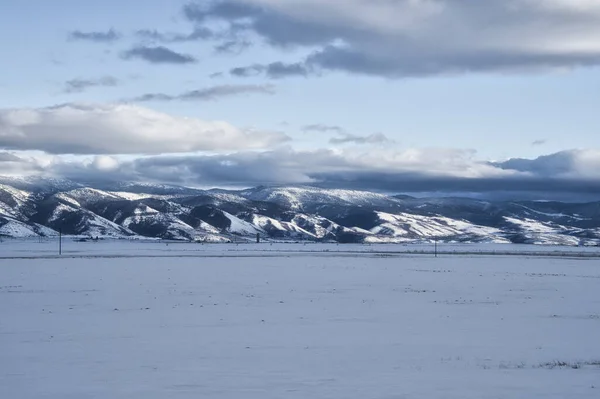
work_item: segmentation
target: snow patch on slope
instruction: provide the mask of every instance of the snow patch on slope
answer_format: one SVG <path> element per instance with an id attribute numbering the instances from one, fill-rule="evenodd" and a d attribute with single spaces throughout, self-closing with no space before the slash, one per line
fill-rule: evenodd
<path id="1" fill-rule="evenodd" d="M 16 238 L 28 238 L 42 236 L 54 236 L 58 234 L 53 230 L 44 226 L 37 224 L 27 224 L 17 220 L 7 220 L 9 221 L 0 227 L 0 236 L 6 236 Z"/>
<path id="2" fill-rule="evenodd" d="M 260 190 L 248 190 L 240 192 L 240 195 L 249 199 L 263 201 L 274 202 L 289 206 L 294 210 L 302 209 L 306 203 L 317 204 L 351 204 L 360 206 L 384 203 L 397 202 L 398 201 L 386 195 L 369 192 L 353 190 L 328 189 L 326 190 L 313 187 L 284 187 L 276 188 L 264 188 Z"/>
<path id="3" fill-rule="evenodd" d="M 230 220 L 231 224 L 228 230 L 232 233 L 240 234 L 245 235 L 253 235 L 259 233 L 264 233 L 264 231 L 258 227 L 251 223 L 242 220 L 224 211 L 223 210 L 223 214 Z"/>
<path id="4" fill-rule="evenodd" d="M 154 209 L 144 205 L 140 205 L 134 211 L 134 215 L 125 219 L 122 224 L 130 229 L 135 230 L 137 226 L 143 228 L 156 228 L 163 232 L 162 238 L 178 240 L 191 240 L 209 242 L 225 242 L 228 240 L 220 238 L 218 229 L 204 222 L 200 223 L 198 230 L 173 215 L 161 213 Z"/>
<path id="5" fill-rule="evenodd" d="M 99 201 L 104 201 L 117 200 L 121 198 L 108 192 L 92 188 L 86 187 L 72 190 L 63 194 L 58 195 L 65 195 L 71 198 L 76 200 L 80 203 L 84 204 L 89 203 L 95 203 Z"/>
<path id="6" fill-rule="evenodd" d="M 391 214 L 383 212 L 377 212 L 378 216 L 384 223 L 372 229 L 371 232 L 378 235 L 397 237 L 447 237 L 465 234 L 470 234 L 486 238 L 493 238 L 502 232 L 498 229 L 484 226 L 475 225 L 468 222 L 440 216 L 426 216 L 403 213 L 397 214 Z"/>
<path id="7" fill-rule="evenodd" d="M 7 223 L 0 227 L 0 236 L 5 236 L 21 238 L 32 237 L 38 236 L 38 234 L 29 226 L 21 222 L 14 220 L 12 220 L 7 222 Z"/>
<path id="8" fill-rule="evenodd" d="M 70 205 L 79 208 L 81 207 L 81 204 L 76 200 L 68 195 L 64 193 L 58 193 L 60 194 L 56 194 L 55 197 L 56 198 L 63 201 L 68 203 Z"/>
<path id="9" fill-rule="evenodd" d="M 0 184 L 0 214 L 12 217 L 19 217 L 21 208 L 25 205 L 31 194 L 29 192 L 11 187 L 6 185 Z"/>
<path id="10" fill-rule="evenodd" d="M 150 198 L 155 197 L 150 194 L 135 193 L 123 192 L 108 192 L 113 195 L 114 195 L 119 198 L 132 201 Z"/>
<path id="11" fill-rule="evenodd" d="M 515 225 L 528 232 L 537 233 L 556 233 L 559 231 L 564 229 L 564 227 L 547 223 L 541 222 L 531 219 L 519 219 L 511 217 L 504 217 L 505 220 L 511 224 Z"/>
<path id="12" fill-rule="evenodd" d="M 265 216 L 261 215 L 253 215 L 253 224 L 257 226 L 262 230 L 273 234 L 274 230 L 280 233 L 286 233 L 291 236 L 301 238 L 301 237 L 310 238 L 317 238 L 316 235 L 304 229 L 293 223 L 282 221 Z"/>
<path id="13" fill-rule="evenodd" d="M 0 190 L 4 191 L 11 195 L 14 199 L 23 203 L 28 199 L 31 193 L 27 191 L 18 189 L 7 185 L 1 184 L 0 185 Z"/>

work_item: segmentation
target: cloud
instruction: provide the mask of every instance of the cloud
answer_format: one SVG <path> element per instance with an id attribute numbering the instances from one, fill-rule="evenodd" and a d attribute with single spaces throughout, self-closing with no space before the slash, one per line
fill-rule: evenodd
<path id="1" fill-rule="evenodd" d="M 184 4 L 183 11 L 184 16 L 191 21 L 198 22 L 205 22 L 207 19 L 215 17 L 219 18 L 235 20 L 244 18 L 260 12 L 256 5 L 247 4 L 243 2 L 227 1 L 212 1 L 214 2 L 192 3 Z"/>
<path id="2" fill-rule="evenodd" d="M 216 37 L 216 33 L 211 30 L 210 28 L 198 27 L 191 32 L 186 34 L 167 32 L 167 33 L 154 30 L 145 29 L 136 31 L 136 36 L 142 39 L 147 40 L 165 43 L 177 43 L 212 39 Z"/>
<path id="3" fill-rule="evenodd" d="M 306 125 L 302 127 L 302 130 L 306 132 L 314 132 L 325 133 L 329 132 L 338 133 L 343 133 L 346 131 L 342 127 L 334 125 L 318 124 L 309 124 L 311 125 Z"/>
<path id="4" fill-rule="evenodd" d="M 232 68 L 229 73 L 233 76 L 242 77 L 248 77 L 260 75 L 262 73 L 266 70 L 264 66 L 260 65 L 253 65 L 255 66 L 240 67 Z"/>
<path id="5" fill-rule="evenodd" d="M 124 52 L 121 56 L 125 59 L 140 59 L 153 64 L 187 64 L 196 63 L 197 59 L 190 55 L 176 52 L 163 46 L 138 46 Z"/>
<path id="6" fill-rule="evenodd" d="M 306 77 L 313 72 L 310 67 L 302 63 L 291 63 L 293 64 L 278 62 L 271 63 L 263 65 L 259 64 L 255 64 L 250 66 L 233 68 L 229 71 L 232 76 L 241 77 L 249 77 L 263 74 L 272 79 L 279 79 L 287 77 L 296 76 Z"/>
<path id="7" fill-rule="evenodd" d="M 587 149 L 585 150 L 569 150 L 543 156 L 533 159 L 514 158 L 503 162 L 489 163 L 492 165 L 503 170 L 523 172 L 532 175 L 543 177 L 561 177 L 570 178 L 574 177 L 595 178 L 600 177 L 600 150 Z"/>
<path id="8" fill-rule="evenodd" d="M 268 148 L 290 140 L 283 133 L 240 129 L 224 122 L 172 116 L 149 109 L 127 104 L 92 105 L 88 104 L 66 104 L 53 107 L 32 109 L 0 109 L 0 148 L 15 150 L 38 150 L 53 154 L 153 154 L 202 151 L 225 151 Z"/>
<path id="9" fill-rule="evenodd" d="M 194 186 L 247 187 L 265 184 L 304 184 L 349 189 L 380 190 L 395 193 L 479 194 L 484 197 L 584 200 L 597 200 L 600 192 L 600 150 L 572 150 L 528 160 L 520 165 L 519 170 L 504 168 L 476 158 L 473 151 L 437 148 L 396 150 L 386 148 L 364 151 L 357 146 L 341 150 L 322 149 L 298 151 L 286 146 L 267 151 L 244 151 L 212 155 L 194 154 L 127 157 L 100 155 L 81 158 L 56 156 L 40 160 L 29 158 L 17 163 L 0 161 L 0 174 L 6 174 L 8 164 L 13 164 L 12 169 L 88 182 L 97 181 L 123 181 L 156 182 Z M 548 165 L 557 162 L 557 168 L 535 166 L 541 162 Z M 566 165 L 563 161 L 566 157 L 572 161 Z"/>
<path id="10" fill-rule="evenodd" d="M 107 31 L 91 31 L 87 32 L 76 30 L 70 32 L 68 36 L 70 40 L 89 41 L 99 43 L 112 43 L 122 38 L 122 35 L 113 29 L 112 28 Z"/>
<path id="11" fill-rule="evenodd" d="M 547 178 L 515 176 L 508 176 L 503 178 L 485 177 L 475 179 L 447 176 L 433 176 L 421 173 L 351 172 L 353 173 L 326 173 L 314 175 L 319 182 L 314 184 L 322 187 L 367 190 L 376 190 L 394 193 L 410 193 L 429 196 L 456 196 L 511 200 L 519 199 L 576 201 L 574 202 L 597 201 L 600 194 L 600 186 L 597 180 L 593 181 L 583 179 Z"/>
<path id="12" fill-rule="evenodd" d="M 100 78 L 92 79 L 73 79 L 65 82 L 64 93 L 79 93 L 84 91 L 89 88 L 98 87 L 115 87 L 120 83 L 117 79 L 111 76 L 105 76 Z"/>
<path id="13" fill-rule="evenodd" d="M 522 172 L 499 169 L 475 158 L 473 152 L 468 150 L 426 149 L 362 151 L 356 150 L 339 151 L 327 150 L 297 151 L 290 148 L 258 153 L 236 153 L 227 155 L 151 157 L 137 160 L 128 166 L 142 179 L 154 179 L 194 185 L 198 184 L 252 186 L 263 184 L 308 184 L 335 187 L 395 192 L 504 193 L 529 193 L 535 198 L 551 198 L 556 197 L 574 199 L 600 195 L 600 168 L 591 174 L 585 171 L 586 167 L 600 164 L 600 151 L 570 151 L 570 155 L 578 166 L 561 174 L 550 176 L 533 171 Z"/>
<path id="14" fill-rule="evenodd" d="M 238 54 L 242 52 L 252 46 L 252 43 L 247 41 L 231 40 L 222 42 L 214 47 L 215 52 L 221 54 Z"/>
<path id="15" fill-rule="evenodd" d="M 153 29 L 144 29 L 135 31 L 135 35 L 145 43 L 181 43 L 199 41 L 214 41 L 218 42 L 214 47 L 214 52 L 218 54 L 239 54 L 252 46 L 251 42 L 239 36 L 235 27 L 231 27 L 225 31 L 216 31 L 211 28 L 198 26 L 188 33 L 163 32 Z"/>
<path id="16" fill-rule="evenodd" d="M 22 159 L 15 155 L 11 153 L 5 152 L 0 152 L 0 162 L 4 163 L 11 162 L 20 162 L 23 160 Z"/>
<path id="17" fill-rule="evenodd" d="M 304 132 L 332 133 L 336 135 L 336 136 L 329 139 L 329 144 L 355 144 L 359 145 L 374 144 L 380 144 L 393 143 L 393 140 L 390 139 L 385 135 L 381 133 L 375 133 L 368 135 L 358 135 L 349 133 L 343 128 L 339 126 L 322 124 L 311 124 L 301 127 Z"/>
<path id="18" fill-rule="evenodd" d="M 118 157 L 98 156 L 74 161 L 56 157 L 42 169 L 51 175 L 89 182 L 94 181 L 147 181 L 196 186 L 232 186 L 247 187 L 266 184 L 307 184 L 328 187 L 370 190 L 381 190 L 394 193 L 444 193 L 472 195 L 476 193 L 489 197 L 523 198 L 583 200 L 597 199 L 600 194 L 600 173 L 597 168 L 594 175 L 579 174 L 577 167 L 565 174 L 549 176 L 528 170 L 527 172 L 504 170 L 474 158 L 472 151 L 443 149 L 413 149 L 401 151 L 384 149 L 364 152 L 354 150 L 342 151 L 325 150 L 297 151 L 290 148 L 281 148 L 276 150 L 261 152 L 236 152 L 228 154 L 206 155 L 174 155 L 141 157 L 134 159 L 122 159 Z M 570 152 L 571 157 L 579 160 L 574 165 L 586 159 L 596 165 L 600 162 L 600 151 L 591 152 L 574 150 Z"/>
<path id="19" fill-rule="evenodd" d="M 21 157 L 9 152 L 0 152 L 0 175 L 27 175 L 33 173 L 42 173 L 44 170 L 42 166 L 35 160 L 30 158 Z"/>
<path id="20" fill-rule="evenodd" d="M 172 95 L 161 93 L 149 93 L 130 100 L 136 102 L 159 101 L 213 101 L 218 100 L 224 97 L 229 97 L 247 94 L 262 94 L 271 95 L 275 93 L 275 87 L 271 85 L 220 85 L 202 89 L 187 91 L 183 93 Z"/>
<path id="21" fill-rule="evenodd" d="M 506 170 L 510 170 L 529 173 L 541 176 L 548 177 L 569 173 L 575 168 L 575 158 L 573 152 L 560 152 L 551 155 L 543 156 L 532 160 L 520 158 L 514 158 L 503 162 L 491 163 L 494 166 Z"/>
<path id="22" fill-rule="evenodd" d="M 167 155 L 142 157 L 114 162 L 108 161 L 109 169 L 99 167 L 103 162 L 98 161 L 97 157 L 76 161 L 71 160 L 67 161 L 58 157 L 45 170 L 52 175 L 77 180 L 164 182 L 193 186 L 202 185 L 229 186 L 233 185 L 246 186 L 277 183 L 309 183 L 314 181 L 308 174 L 315 170 L 335 168 L 345 164 L 344 158 L 338 158 L 327 150 L 300 152 L 283 148 L 277 151 L 257 152 L 239 152 L 228 154 L 206 155 Z"/>
<path id="23" fill-rule="evenodd" d="M 546 144 L 547 142 L 547 140 L 543 139 L 539 139 L 541 140 L 536 140 L 532 142 L 532 146 L 541 146 Z"/>
<path id="24" fill-rule="evenodd" d="M 383 144 L 393 142 L 388 137 L 381 133 L 374 133 L 369 135 L 363 136 L 346 133 L 342 133 L 337 137 L 333 137 L 328 141 L 332 144 L 346 144 L 350 143 L 357 144 Z"/>
<path id="25" fill-rule="evenodd" d="M 310 56 L 288 65 L 287 73 L 278 76 L 309 75 L 322 71 L 339 71 L 395 78 L 472 73 L 473 72 L 496 73 L 557 70 L 600 65 L 600 42 L 596 39 L 600 34 L 600 2 L 585 0 L 557 0 L 545 1 L 523 0 L 463 0 L 373 0 L 216 0 L 189 4 L 184 7 L 184 16 L 198 27 L 205 27 L 215 23 L 228 25 L 232 31 L 243 32 L 249 37 L 257 37 L 275 48 L 297 48 L 312 51 Z M 249 72 L 269 74 L 271 64 L 252 66 Z M 238 76 L 249 76 L 241 72 Z"/>

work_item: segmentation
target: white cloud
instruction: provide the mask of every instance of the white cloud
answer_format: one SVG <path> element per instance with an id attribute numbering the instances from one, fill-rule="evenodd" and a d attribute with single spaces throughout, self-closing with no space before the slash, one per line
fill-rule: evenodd
<path id="1" fill-rule="evenodd" d="M 443 177 L 478 178 L 489 178 L 515 175 L 522 172 L 511 170 L 504 170 L 491 165 L 483 160 L 477 158 L 476 151 L 468 149 L 434 148 L 416 148 L 400 149 L 392 147 L 385 147 L 362 149 L 359 146 L 340 150 L 334 153 L 349 165 L 348 171 L 367 171 L 387 173 L 417 173 L 425 175 Z"/>
<path id="2" fill-rule="evenodd" d="M 105 171 L 109 172 L 118 170 L 120 163 L 118 159 L 114 157 L 101 155 L 94 157 L 94 158 L 91 164 L 94 169 L 101 171 Z"/>
<path id="3" fill-rule="evenodd" d="M 288 136 L 275 132 L 255 131 L 243 130 L 223 121 L 207 121 L 193 118 L 175 117 L 146 108 L 127 104 L 94 105 L 84 104 L 67 104 L 53 107 L 33 109 L 10 109 L 0 110 L 0 147 L 15 150 L 37 150 L 55 154 L 153 154 L 204 151 L 225 151 L 269 148 L 288 140 Z"/>
<path id="4" fill-rule="evenodd" d="M 43 172 L 43 163 L 39 159 L 24 156 L 10 152 L 0 152 L 0 175 L 15 175 L 17 176 L 33 174 L 38 174 Z"/>
<path id="5" fill-rule="evenodd" d="M 573 168 L 572 175 L 585 177 L 586 178 L 600 178 L 600 150 L 594 149 L 586 149 L 577 151 L 574 157 Z"/>

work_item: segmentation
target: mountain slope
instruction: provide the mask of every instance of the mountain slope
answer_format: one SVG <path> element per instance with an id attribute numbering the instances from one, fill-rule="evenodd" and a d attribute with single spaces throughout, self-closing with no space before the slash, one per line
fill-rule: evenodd
<path id="1" fill-rule="evenodd" d="M 597 245 L 600 241 L 600 202 L 575 204 L 571 203 L 530 201 L 495 202 L 461 198 L 415 198 L 407 196 L 394 196 L 355 190 L 331 190 L 312 187 L 260 187 L 239 191 L 217 190 L 200 190 L 174 186 L 131 183 L 88 185 L 63 180 L 0 178 L 0 236 L 23 237 L 55 235 L 57 231 L 78 236 L 121 237 L 140 236 L 165 239 L 205 241 L 254 240 L 257 233 L 265 239 L 340 242 L 420 242 L 427 241 L 559 244 L 564 245 Z"/>

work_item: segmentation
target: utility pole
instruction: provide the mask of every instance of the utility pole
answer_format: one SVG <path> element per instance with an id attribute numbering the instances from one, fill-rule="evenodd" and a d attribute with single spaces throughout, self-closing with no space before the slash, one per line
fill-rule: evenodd
<path id="1" fill-rule="evenodd" d="M 60 228 L 59 231 L 59 255 L 62 255 L 62 228 Z"/>
<path id="2" fill-rule="evenodd" d="M 434 252 L 436 259 L 437 257 L 437 238 L 434 238 Z"/>

